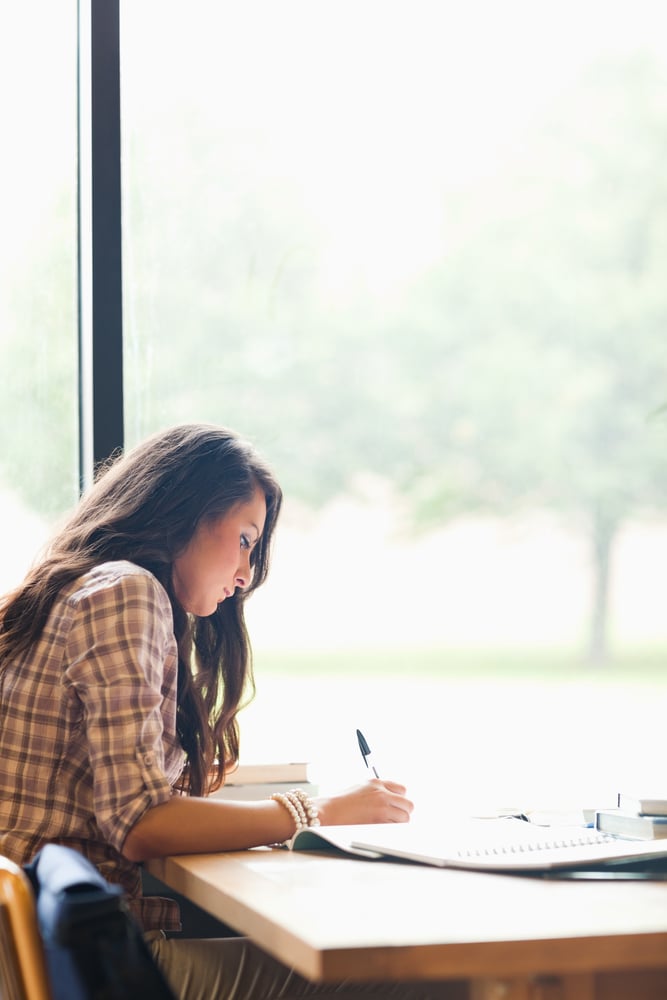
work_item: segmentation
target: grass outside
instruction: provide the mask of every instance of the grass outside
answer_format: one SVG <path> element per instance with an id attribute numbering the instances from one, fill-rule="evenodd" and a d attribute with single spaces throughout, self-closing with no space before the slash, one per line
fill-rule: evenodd
<path id="1" fill-rule="evenodd" d="M 619 789 L 638 788 L 664 790 L 664 721 L 667 702 L 667 646 L 618 649 L 608 666 L 588 667 L 572 648 L 381 650 L 258 652 L 255 664 L 257 696 L 242 713 L 243 751 L 249 759 L 308 759 L 318 780 L 324 788 L 341 789 L 363 778 L 354 727 L 361 726 L 380 760 L 380 773 L 404 782 L 421 811 L 446 807 L 461 810 L 518 803 L 533 808 L 612 806 Z"/>
<path id="2" fill-rule="evenodd" d="M 667 681 L 667 643 L 637 647 L 617 648 L 606 663 L 596 664 L 587 661 L 581 650 L 569 647 L 476 649 L 437 648 L 419 649 L 374 649 L 269 651 L 263 649 L 255 653 L 255 669 L 258 675 L 290 675 L 316 677 L 339 676 L 372 677 L 406 675 L 431 679 L 447 677 L 465 679 L 492 677 L 497 679 L 567 680 L 649 682 L 653 684 Z"/>

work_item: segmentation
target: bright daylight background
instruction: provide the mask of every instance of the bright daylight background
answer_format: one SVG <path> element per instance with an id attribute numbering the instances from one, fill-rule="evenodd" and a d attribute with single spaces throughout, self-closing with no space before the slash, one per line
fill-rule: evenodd
<path id="1" fill-rule="evenodd" d="M 258 695 L 241 717 L 245 758 L 308 758 L 323 786 L 343 786 L 364 776 L 353 731 L 364 729 L 384 774 L 404 778 L 420 805 L 609 805 L 620 788 L 664 790 L 662 737 L 666 697 L 667 487 L 667 282 L 667 10 L 661 0 L 449 2 L 355 0 L 263 3 L 132 1 L 121 6 L 125 369 L 128 445 L 170 422 L 204 419 L 230 424 L 253 438 L 275 466 L 288 496 L 270 581 L 248 606 Z M 3 163 L 0 289 L 0 360 L 4 374 L 0 461 L 1 587 L 17 580 L 49 527 L 76 499 L 75 4 L 14 6 L 0 64 L 14 144 Z"/>

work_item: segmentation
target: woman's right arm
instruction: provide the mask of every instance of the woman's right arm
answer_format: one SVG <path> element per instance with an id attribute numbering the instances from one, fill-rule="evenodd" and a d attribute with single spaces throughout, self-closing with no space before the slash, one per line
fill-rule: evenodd
<path id="1" fill-rule="evenodd" d="M 173 854 L 212 853 L 238 850 L 285 841 L 295 833 L 295 825 L 290 813 L 278 802 L 270 799 L 250 802 L 232 801 L 215 798 L 198 798 L 174 795 L 170 800 L 147 810 L 125 837 L 122 852 L 131 862 L 141 862 L 151 858 Z M 401 784 L 375 779 L 340 794 L 314 799 L 322 825 L 398 822 L 408 822 L 414 805 L 405 795 L 405 789 Z"/>

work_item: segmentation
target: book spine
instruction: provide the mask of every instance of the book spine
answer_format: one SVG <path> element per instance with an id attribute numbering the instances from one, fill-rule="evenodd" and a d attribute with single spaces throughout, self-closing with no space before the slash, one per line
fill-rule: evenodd
<path id="1" fill-rule="evenodd" d="M 253 801 L 268 798 L 275 793 L 288 791 L 294 788 L 302 789 L 311 797 L 318 795 L 318 784 L 307 781 L 295 782 L 266 782 L 232 785 L 226 784 L 211 794 L 210 798 L 244 801 Z"/>
<path id="2" fill-rule="evenodd" d="M 655 816 L 667 818 L 667 800 L 660 800 L 638 799 L 619 793 L 618 796 L 618 808 L 623 810 L 628 813 L 634 813 L 643 816 Z"/>
<path id="3" fill-rule="evenodd" d="M 622 838 L 643 840 L 662 839 L 667 837 L 667 817 L 662 816 L 644 815 L 636 813 L 597 811 L 596 816 L 596 829 L 603 831 Z"/>

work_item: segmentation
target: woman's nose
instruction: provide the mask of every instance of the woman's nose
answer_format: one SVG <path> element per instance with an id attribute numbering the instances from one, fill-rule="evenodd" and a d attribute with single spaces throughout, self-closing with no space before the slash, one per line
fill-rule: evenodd
<path id="1" fill-rule="evenodd" d="M 250 564 L 250 554 L 246 551 L 243 556 L 240 565 L 239 565 L 235 579 L 236 586 L 242 589 L 246 588 L 251 580 L 252 572 Z"/>

